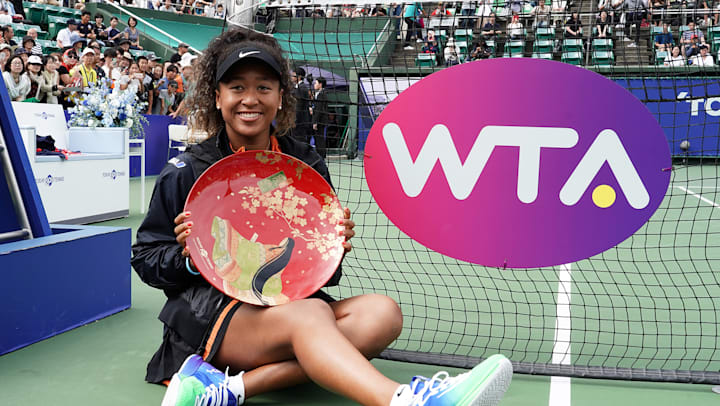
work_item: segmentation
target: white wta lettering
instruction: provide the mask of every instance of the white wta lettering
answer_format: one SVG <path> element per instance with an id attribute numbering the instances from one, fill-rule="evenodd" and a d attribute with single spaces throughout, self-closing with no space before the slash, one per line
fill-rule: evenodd
<path id="1" fill-rule="evenodd" d="M 435 125 L 431 130 L 417 157 L 413 162 L 399 126 L 394 123 L 388 123 L 383 128 L 383 137 L 405 194 L 410 197 L 416 197 L 421 193 L 437 160 L 439 160 L 453 195 L 458 200 L 468 199 L 489 158 L 496 146 L 519 147 L 517 197 L 524 203 L 531 203 L 536 200 L 539 184 L 539 165 L 541 148 L 571 148 L 578 142 L 578 135 L 575 130 L 567 128 L 505 126 L 486 126 L 480 132 L 464 164 L 460 160 L 452 138 L 447 127 L 441 124 Z"/>
<path id="2" fill-rule="evenodd" d="M 457 200 L 464 200 L 469 197 L 491 154 L 496 146 L 518 147 L 518 164 L 517 197 L 522 203 L 531 203 L 536 200 L 539 187 L 540 152 L 542 148 L 573 148 L 578 142 L 578 133 L 570 128 L 506 126 L 486 126 L 479 133 L 464 163 L 461 162 L 448 128 L 441 124 L 433 126 L 416 159 L 412 159 L 399 126 L 391 122 L 383 127 L 383 137 L 404 192 L 408 197 L 417 197 L 422 191 L 437 161 L 439 161 L 453 195 Z M 649 195 L 619 138 L 613 130 L 608 129 L 601 131 L 561 189 L 559 198 L 567 206 L 575 205 L 583 195 L 605 162 L 607 162 L 630 205 L 637 210 L 649 205 Z"/>

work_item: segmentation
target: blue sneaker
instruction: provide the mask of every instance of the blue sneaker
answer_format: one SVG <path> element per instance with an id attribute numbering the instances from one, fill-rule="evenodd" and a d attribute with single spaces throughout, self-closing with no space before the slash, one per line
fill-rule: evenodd
<path id="1" fill-rule="evenodd" d="M 187 358 L 178 371 L 173 376 L 160 406 L 237 406 L 242 404 L 244 400 L 244 388 L 242 384 L 242 373 L 234 377 L 230 377 L 203 360 L 199 355 L 193 354 Z"/>
<path id="2" fill-rule="evenodd" d="M 416 406 L 493 406 L 498 405 L 511 382 L 513 370 L 511 362 L 505 357 L 498 354 L 490 357 L 476 366 L 470 371 L 451 378 L 446 371 L 437 372 L 431 379 L 419 376 L 414 377 L 409 386 L 412 392 L 412 400 L 408 396 L 409 405 Z"/>

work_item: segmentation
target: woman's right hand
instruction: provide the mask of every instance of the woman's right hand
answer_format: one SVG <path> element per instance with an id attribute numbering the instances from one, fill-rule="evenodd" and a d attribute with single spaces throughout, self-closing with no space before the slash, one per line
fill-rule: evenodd
<path id="1" fill-rule="evenodd" d="M 174 220 L 176 226 L 174 230 L 176 237 L 177 242 L 183 247 L 182 255 L 185 257 L 189 257 L 190 255 L 189 251 L 186 245 L 186 242 L 190 235 L 193 224 L 193 221 L 186 221 L 190 216 L 191 214 L 188 210 L 179 214 Z"/>

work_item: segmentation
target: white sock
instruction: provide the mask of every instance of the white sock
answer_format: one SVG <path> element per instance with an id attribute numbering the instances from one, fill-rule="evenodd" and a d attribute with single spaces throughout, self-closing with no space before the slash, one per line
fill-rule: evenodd
<path id="1" fill-rule="evenodd" d="M 245 393 L 243 377 L 244 372 L 240 372 L 240 373 L 234 376 L 228 377 L 228 389 L 236 395 L 239 405 L 243 405 L 245 398 Z"/>
<path id="2" fill-rule="evenodd" d="M 403 384 L 398 387 L 393 395 L 389 406 L 410 406 L 413 399 L 413 394 L 412 390 L 409 385 Z"/>

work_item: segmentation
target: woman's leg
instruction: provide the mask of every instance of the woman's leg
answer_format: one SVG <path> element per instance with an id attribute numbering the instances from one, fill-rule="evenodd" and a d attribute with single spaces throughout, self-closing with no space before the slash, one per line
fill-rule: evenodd
<path id="1" fill-rule="evenodd" d="M 213 363 L 222 370 L 228 365 L 233 370 L 248 370 L 243 377 L 247 397 L 304 382 L 309 378 L 318 384 L 363 404 L 387 405 L 399 384 L 383 376 L 366 360 L 377 355 L 399 335 L 402 325 L 402 316 L 396 303 L 387 297 L 379 295 L 364 295 L 329 304 L 317 299 L 309 299 L 269 308 L 263 308 L 247 305 L 241 306 L 235 314 Z"/>

